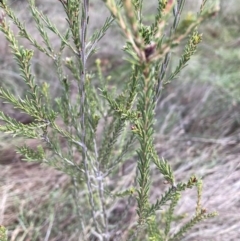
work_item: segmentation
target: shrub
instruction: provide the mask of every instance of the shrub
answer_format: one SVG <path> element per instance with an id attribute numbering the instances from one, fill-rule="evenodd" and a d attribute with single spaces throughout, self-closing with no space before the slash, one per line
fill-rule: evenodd
<path id="1" fill-rule="evenodd" d="M 18 152 L 22 154 L 26 161 L 44 163 L 64 172 L 70 177 L 74 191 L 73 196 L 78 207 L 80 240 L 178 240 L 198 222 L 216 215 L 215 213 L 208 213 L 201 204 L 202 181 L 193 175 L 185 182 L 177 182 L 174 177 L 174 173 L 168 161 L 158 155 L 154 142 L 155 109 L 166 86 L 176 77 L 187 64 L 202 40 L 202 36 L 197 29 L 198 24 L 215 13 L 214 8 L 205 10 L 206 0 L 202 1 L 199 13 L 195 15 L 187 15 L 185 19 L 180 21 L 185 0 L 174 1 L 159 0 L 156 14 L 152 23 L 146 23 L 143 14 L 143 4 L 141 0 L 126 0 L 119 2 L 112 0 L 104 1 L 111 14 L 101 28 L 88 37 L 87 33 L 89 21 L 89 0 L 58 0 L 65 12 L 68 25 L 64 32 L 37 8 L 33 0 L 29 1 L 30 10 L 43 44 L 31 34 L 4 0 L 0 4 L 4 12 L 0 20 L 0 30 L 5 35 L 19 68 L 19 74 L 25 83 L 28 90 L 24 97 L 15 96 L 9 89 L 0 87 L 0 98 L 32 117 L 33 122 L 25 125 L 12 118 L 4 112 L 0 112 L 0 119 L 6 123 L 0 126 L 0 131 L 17 136 L 41 140 L 41 145 L 34 149 L 26 145 L 18 146 Z M 124 86 L 121 91 L 110 78 L 102 73 L 100 58 L 96 62 L 97 70 L 96 74 L 87 64 L 90 56 L 94 55 L 98 43 L 115 20 L 126 40 L 124 50 L 127 57 L 129 76 L 124 78 Z M 50 81 L 38 84 L 30 63 L 32 58 L 38 50 L 52 60 L 61 89 L 57 98 L 52 98 Z M 171 224 L 176 221 L 174 212 L 183 191 L 191 188 L 197 188 L 196 211 L 190 220 L 182 225 L 181 229 L 175 232 L 171 232 Z M 151 168 L 152 165 L 163 177 L 168 188 L 159 199 L 152 200 L 150 193 L 152 173 Z M 176 68 L 171 71 L 168 67 L 172 52 L 181 42 L 186 44 Z M 49 37 L 50 32 L 56 35 L 60 41 L 59 46 L 53 46 Z M 29 41 L 32 47 L 19 45 L 18 37 Z M 8 19 L 12 21 L 19 31 L 18 36 L 12 32 Z M 130 166 L 133 170 L 123 170 Z"/>

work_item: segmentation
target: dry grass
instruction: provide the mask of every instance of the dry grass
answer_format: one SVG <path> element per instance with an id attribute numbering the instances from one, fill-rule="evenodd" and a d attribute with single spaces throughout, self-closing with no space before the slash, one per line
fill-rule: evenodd
<path id="1" fill-rule="evenodd" d="M 181 109 L 181 100 L 186 101 L 184 97 L 188 98 L 188 104 L 185 101 L 184 105 L 189 107 L 184 118 L 179 117 L 178 123 L 187 123 L 191 120 L 191 128 L 186 132 L 181 124 L 175 125 L 171 132 L 166 135 L 159 136 L 158 144 L 159 155 L 166 157 L 175 167 L 175 173 L 178 180 L 184 180 L 193 174 L 203 178 L 204 186 L 202 205 L 209 211 L 217 211 L 219 216 L 206 222 L 202 223 L 196 228 L 184 240 L 212 240 L 216 241 L 233 240 L 240 240 L 240 234 L 239 228 L 240 222 L 240 218 L 238 214 L 240 208 L 239 203 L 240 183 L 239 179 L 240 171 L 240 143 L 239 139 L 240 135 L 240 131 L 239 127 L 233 128 L 234 118 L 234 111 L 240 108 L 240 106 L 233 106 L 222 97 L 222 102 L 218 97 L 220 93 L 209 86 L 199 86 L 195 84 L 191 86 L 185 86 L 185 93 L 177 89 L 175 97 L 176 102 L 172 101 L 169 105 L 176 110 Z M 196 192 L 188 191 L 181 201 L 181 203 L 178 209 L 178 214 L 189 214 L 193 213 L 196 207 Z M 155 180 L 154 196 L 159 197 L 161 193 L 161 178 Z M 222 106 L 222 110 L 218 109 L 218 115 L 211 113 L 217 102 Z M 226 135 L 226 129 L 232 131 Z M 176 225 L 173 229 L 178 229 L 180 225 Z M 177 97 L 181 92 L 181 98 Z M 166 100 L 165 105 L 168 104 Z"/>

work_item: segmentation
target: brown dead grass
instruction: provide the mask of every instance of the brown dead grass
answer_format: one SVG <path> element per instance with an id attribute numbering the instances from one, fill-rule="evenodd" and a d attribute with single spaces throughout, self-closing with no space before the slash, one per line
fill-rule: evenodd
<path id="1" fill-rule="evenodd" d="M 181 124 L 175 126 L 170 134 L 160 136 L 158 140 L 158 144 L 159 155 L 168 159 L 176 168 L 175 173 L 177 180 L 185 180 L 193 174 L 203 178 L 204 184 L 202 202 L 202 206 L 208 211 L 217 211 L 219 216 L 202 223 L 195 228 L 184 240 L 188 241 L 193 240 L 205 241 L 212 240 L 216 241 L 235 240 L 240 240 L 240 234 L 239 228 L 240 222 L 239 209 L 240 179 L 239 181 L 240 171 L 240 131 L 239 126 L 234 124 L 235 120 L 235 112 L 239 107 L 224 99 L 220 91 L 207 86 L 193 84 L 192 87 L 185 85 L 181 87 L 186 89 L 185 93 L 178 89 L 176 96 L 181 92 L 181 98 L 177 98 L 175 103 L 180 109 L 183 100 L 184 106 L 188 109 L 184 117 L 180 115 L 179 122 L 182 123 L 191 121 L 190 127 L 187 132 Z M 190 218 L 196 207 L 196 192 L 188 191 L 181 201 L 181 203 L 177 209 L 178 214 L 188 214 Z M 157 188 L 162 179 L 157 178 L 154 193 L 154 197 L 159 197 L 161 193 L 161 188 Z M 179 229 L 181 225 L 175 225 L 174 230 Z M 170 106 L 175 106 L 172 102 Z"/>

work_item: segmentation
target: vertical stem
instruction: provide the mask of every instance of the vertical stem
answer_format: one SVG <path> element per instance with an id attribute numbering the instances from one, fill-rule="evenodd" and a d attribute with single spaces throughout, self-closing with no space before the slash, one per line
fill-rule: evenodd
<path id="1" fill-rule="evenodd" d="M 80 118 L 81 132 L 82 130 L 81 137 L 81 141 L 86 145 L 86 131 L 85 131 L 87 123 L 86 124 L 87 116 L 86 118 L 87 110 L 87 103 L 85 87 L 86 75 L 86 63 L 87 59 L 86 46 L 86 39 L 88 19 L 89 4 L 89 0 L 83 0 L 82 10 L 81 29 L 81 40 L 80 38 L 81 44 L 80 54 L 81 62 L 81 74 L 79 87 L 80 97 Z M 87 158 L 87 149 L 82 147 L 82 154 L 83 162 L 89 197 L 89 202 L 90 202 L 93 221 L 96 230 L 103 240 L 108 240 L 108 226 L 106 212 L 104 197 L 104 188 L 101 171 L 100 172 L 100 167 L 99 165 L 96 172 L 95 170 L 95 177 L 98 183 L 98 192 L 100 200 L 102 211 L 103 217 L 104 235 L 102 234 L 96 219 L 96 206 L 94 202 L 93 192 L 91 183 L 89 166 Z M 98 155 L 95 140 L 93 140 L 95 144 L 95 157 L 98 161 Z"/>
<path id="2" fill-rule="evenodd" d="M 141 66 L 142 78 L 143 78 L 142 83 L 144 92 L 140 98 L 139 104 L 138 108 L 141 113 L 140 121 L 137 127 L 139 132 L 138 138 L 141 146 L 140 150 L 138 152 L 139 160 L 138 165 L 139 175 L 140 175 L 138 180 L 139 184 L 138 199 L 138 205 L 139 225 L 145 224 L 146 220 L 146 213 L 149 203 L 149 199 L 148 194 L 149 196 L 150 180 L 150 170 L 151 152 L 153 144 L 153 128 L 154 106 L 154 99 L 152 98 L 154 77 L 152 75 L 149 70 L 149 66 Z"/>
<path id="3" fill-rule="evenodd" d="M 83 0 L 82 5 L 81 31 L 80 41 L 81 43 L 80 55 L 81 63 L 80 62 L 81 73 L 79 86 L 80 100 L 80 113 L 81 137 L 81 142 L 84 143 L 84 147 L 82 147 L 82 160 L 84 167 L 85 175 L 88 191 L 89 198 L 89 202 L 91 206 L 91 212 L 93 220 L 93 222 L 97 232 L 100 232 L 96 218 L 95 205 L 94 203 L 93 192 L 91 184 L 91 180 L 89 171 L 89 167 L 87 157 L 86 136 L 86 107 L 87 103 L 85 94 L 86 68 L 86 55 L 87 57 L 86 48 L 86 40 L 87 26 L 89 6 L 89 0 Z"/>

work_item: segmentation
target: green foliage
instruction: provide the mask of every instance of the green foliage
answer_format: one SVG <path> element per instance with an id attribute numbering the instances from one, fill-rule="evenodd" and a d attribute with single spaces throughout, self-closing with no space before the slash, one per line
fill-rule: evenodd
<path id="1" fill-rule="evenodd" d="M 1 111 L 0 118 L 5 124 L 0 126 L 2 132 L 40 140 L 43 145 L 34 150 L 24 145 L 18 148 L 18 152 L 25 156 L 25 160 L 43 162 L 69 175 L 74 189 L 73 195 L 79 209 L 79 232 L 82 240 L 109 240 L 115 238 L 116 229 L 121 229 L 121 221 L 111 223 L 109 211 L 114 204 L 113 200 L 128 201 L 125 213 L 129 211 L 130 199 L 134 200 L 138 217 L 136 233 L 128 236 L 128 240 L 178 240 L 197 223 L 208 218 L 215 216 L 215 213 L 208 213 L 201 206 L 202 183 L 194 175 L 186 182 L 176 182 L 173 169 L 168 161 L 159 157 L 155 144 L 155 112 L 162 90 L 181 72 L 197 49 L 203 35 L 197 31 L 196 26 L 213 13 L 204 11 L 205 1 L 203 1 L 199 14 L 181 23 L 180 18 L 184 5 L 184 0 L 175 1 L 158 0 L 158 11 L 151 25 L 145 24 L 141 0 L 125 0 L 120 4 L 113 0 L 104 0 L 111 14 L 106 20 L 102 28 L 89 37 L 87 33 L 89 21 L 89 0 L 60 1 L 65 12 L 68 27 L 63 34 L 45 14 L 39 11 L 34 1 L 30 0 L 29 5 L 33 19 L 43 43 L 33 38 L 4 0 L 0 4 L 1 9 L 5 12 L 0 21 L 0 30 L 5 35 L 19 68 L 19 73 L 29 90 L 24 98 L 16 97 L 8 89 L 0 88 L 0 98 L 9 103 L 15 108 L 30 115 L 34 121 L 28 125 L 23 125 Z M 129 76 L 124 80 L 125 84 L 122 91 L 111 91 L 108 77 L 106 79 L 101 70 L 101 61 L 97 60 L 97 74 L 92 73 L 87 64 L 90 56 L 95 52 L 96 44 L 102 38 L 114 20 L 117 23 L 125 38 L 126 42 L 124 49 L 127 55 L 131 70 Z M 40 51 L 52 60 L 62 89 L 56 99 L 52 99 L 49 84 L 37 85 L 32 67 L 31 61 L 35 51 Z M 175 219 L 174 212 L 184 190 L 196 187 L 198 191 L 197 208 L 193 218 L 174 234 L 171 233 L 171 225 Z M 152 200 L 150 194 L 152 177 L 150 168 L 152 163 L 169 186 L 160 199 Z M 182 42 L 188 37 L 183 53 L 175 70 L 171 74 L 167 72 L 172 50 Z M 133 187 L 123 185 L 125 177 L 118 176 L 118 172 L 132 160 L 137 160 L 131 180 Z M 20 37 L 29 41 L 35 50 L 19 45 L 18 37 L 11 29 L 8 17 L 18 29 Z M 49 35 L 50 30 L 61 40 L 59 46 L 53 48 Z M 158 211 L 166 208 L 164 225 L 159 220 Z M 84 205 L 80 205 L 81 193 L 83 189 L 85 194 Z M 118 178 L 117 185 L 110 185 L 109 182 Z M 170 18 L 173 10 L 173 19 Z M 133 233 L 132 229 L 127 233 Z"/>
<path id="2" fill-rule="evenodd" d="M 7 233 L 5 227 L 1 226 L 0 227 L 0 240 L 3 241 L 7 241 Z"/>

